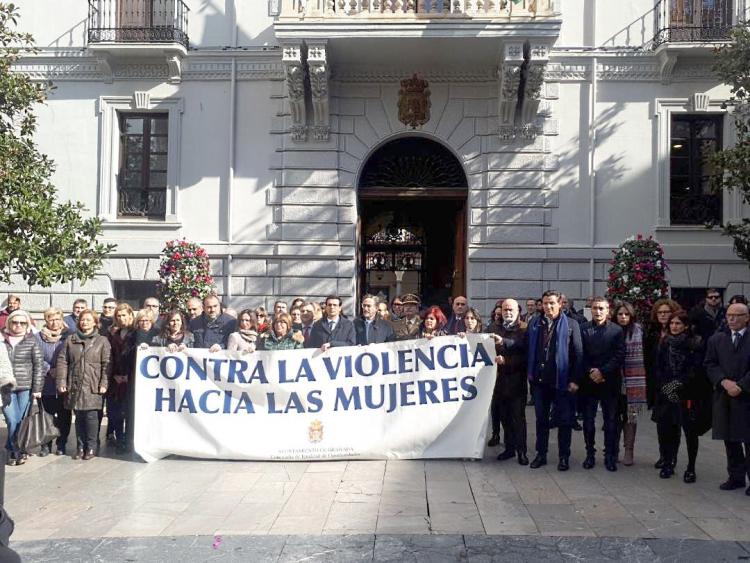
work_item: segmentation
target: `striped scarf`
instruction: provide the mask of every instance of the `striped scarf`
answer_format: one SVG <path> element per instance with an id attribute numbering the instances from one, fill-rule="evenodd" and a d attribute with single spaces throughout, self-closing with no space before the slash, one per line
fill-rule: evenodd
<path id="1" fill-rule="evenodd" d="M 639 324 L 633 326 L 632 334 L 626 338 L 626 350 L 623 367 L 623 379 L 628 405 L 628 411 L 641 412 L 646 402 L 646 374 L 644 365 L 643 350 L 643 332 Z"/>

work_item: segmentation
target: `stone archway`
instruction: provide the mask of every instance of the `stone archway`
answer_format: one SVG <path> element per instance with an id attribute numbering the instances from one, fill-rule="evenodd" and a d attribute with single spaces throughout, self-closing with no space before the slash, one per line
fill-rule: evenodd
<path id="1" fill-rule="evenodd" d="M 387 300 L 404 293 L 418 293 L 426 304 L 443 304 L 449 296 L 465 293 L 467 177 L 460 162 L 446 146 L 428 138 L 411 136 L 398 138 L 385 143 L 373 152 L 362 167 L 358 184 L 359 210 L 359 294 L 374 293 Z"/>

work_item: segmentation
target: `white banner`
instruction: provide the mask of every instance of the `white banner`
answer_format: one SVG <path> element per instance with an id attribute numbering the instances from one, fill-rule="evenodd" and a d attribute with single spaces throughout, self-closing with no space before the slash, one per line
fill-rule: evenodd
<path id="1" fill-rule="evenodd" d="M 494 342 L 489 335 L 471 334 L 464 338 L 453 336 L 356 347 L 333 348 L 326 352 L 315 349 L 266 352 L 247 354 L 190 349 L 180 353 L 168 353 L 164 347 L 138 351 L 136 369 L 134 440 L 136 452 L 148 462 L 173 454 L 199 458 L 246 460 L 413 459 L 418 458 L 482 458 L 488 414 L 495 381 Z"/>

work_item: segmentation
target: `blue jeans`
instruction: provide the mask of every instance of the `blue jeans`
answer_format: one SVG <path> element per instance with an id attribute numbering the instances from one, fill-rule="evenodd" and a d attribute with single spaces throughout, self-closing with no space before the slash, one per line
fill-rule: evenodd
<path id="1" fill-rule="evenodd" d="M 550 421 L 553 405 L 558 429 L 558 457 L 569 457 L 572 437 L 572 427 L 575 417 L 575 396 L 566 391 L 560 391 L 553 387 L 535 384 L 532 388 L 536 418 L 536 448 L 537 454 L 546 456 L 548 449 Z"/>
<path id="2" fill-rule="evenodd" d="M 21 391 L 12 391 L 10 394 L 10 402 L 7 406 L 3 407 L 3 412 L 8 430 L 8 438 L 6 444 L 6 449 L 11 458 L 18 459 L 22 453 L 16 443 L 18 428 L 21 421 L 26 413 L 29 404 L 30 396 L 30 390 L 23 390 Z"/>
<path id="3" fill-rule="evenodd" d="M 596 450 L 595 447 L 595 437 L 596 431 L 595 424 L 598 404 L 601 404 L 603 417 L 604 433 L 604 448 L 605 456 L 615 457 L 619 454 L 617 417 L 618 413 L 618 396 L 604 396 L 580 396 L 580 402 L 583 413 L 583 431 L 586 447 L 587 455 L 594 455 Z"/>

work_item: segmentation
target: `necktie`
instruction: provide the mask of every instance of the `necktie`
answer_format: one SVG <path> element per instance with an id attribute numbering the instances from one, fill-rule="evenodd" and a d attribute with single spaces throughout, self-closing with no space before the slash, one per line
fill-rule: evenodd
<path id="1" fill-rule="evenodd" d="M 332 332 L 334 328 L 334 321 L 329 320 L 328 323 L 328 327 L 330 332 L 331 331 Z"/>
<path id="2" fill-rule="evenodd" d="M 739 332 L 733 332 L 732 337 L 733 348 L 737 349 L 739 344 L 740 336 Z"/>
<path id="3" fill-rule="evenodd" d="M 370 343 L 370 331 L 371 321 L 365 321 L 365 339 L 366 343 Z"/>
<path id="4" fill-rule="evenodd" d="M 305 326 L 303 329 L 303 334 L 305 342 L 306 342 L 309 340 L 310 330 L 310 326 Z"/>

